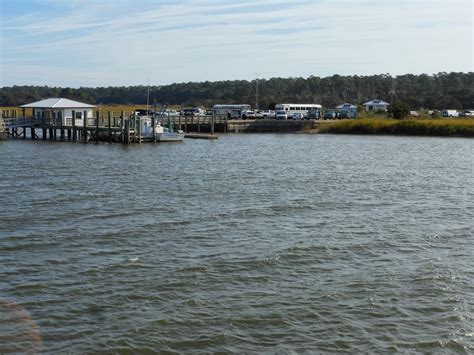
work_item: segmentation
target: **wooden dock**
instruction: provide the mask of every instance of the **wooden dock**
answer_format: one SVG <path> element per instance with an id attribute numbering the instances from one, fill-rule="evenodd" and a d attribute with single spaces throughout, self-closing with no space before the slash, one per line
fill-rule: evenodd
<path id="1" fill-rule="evenodd" d="M 38 140 L 45 140 L 69 142 L 97 143 L 101 142 L 131 144 L 147 142 L 156 142 L 156 137 L 144 137 L 140 131 L 142 124 L 143 117 L 135 115 L 126 115 L 123 110 L 118 114 L 110 111 L 106 113 L 95 111 L 95 117 L 82 120 L 77 126 L 72 110 L 72 118 L 68 118 L 63 125 L 63 120 L 55 118 L 17 116 L 16 109 L 6 113 L 2 113 L 7 138 L 16 138 Z M 243 120 L 229 119 L 225 116 L 209 115 L 205 116 L 175 116 L 169 118 L 174 129 L 185 131 L 185 138 L 194 139 L 206 139 L 211 140 L 219 138 L 214 132 L 229 133 L 267 133 L 301 132 L 317 128 L 320 123 L 315 120 L 297 120 L 254 119 Z"/>

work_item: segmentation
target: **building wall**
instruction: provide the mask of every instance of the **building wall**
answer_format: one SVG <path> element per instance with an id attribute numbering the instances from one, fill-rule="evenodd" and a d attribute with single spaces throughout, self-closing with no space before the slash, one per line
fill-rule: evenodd
<path id="1" fill-rule="evenodd" d="M 74 111 L 76 116 L 75 123 L 76 126 L 82 127 L 84 123 L 84 114 L 87 119 L 92 119 L 93 117 L 93 109 L 64 109 L 63 121 L 63 125 L 71 126 L 72 124 L 72 111 Z"/>
<path id="2" fill-rule="evenodd" d="M 365 110 L 368 111 L 388 111 L 388 106 L 386 105 L 379 105 L 376 104 L 372 105 L 365 105 Z"/>

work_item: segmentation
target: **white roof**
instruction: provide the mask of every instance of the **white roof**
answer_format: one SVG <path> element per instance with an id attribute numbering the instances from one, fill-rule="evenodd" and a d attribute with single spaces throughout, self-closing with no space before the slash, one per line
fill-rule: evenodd
<path id="1" fill-rule="evenodd" d="M 355 109 L 353 108 L 357 108 L 358 107 L 349 103 L 345 103 L 343 104 L 342 104 L 338 106 L 337 105 L 337 109 L 350 108 Z"/>
<path id="2" fill-rule="evenodd" d="M 322 106 L 319 104 L 305 104 L 301 103 L 297 104 L 287 103 L 283 103 L 285 104 L 278 104 L 275 106 L 280 106 L 284 105 L 295 106 L 301 107 L 302 105 L 303 107 L 308 106 L 317 107 L 321 108 Z"/>
<path id="3" fill-rule="evenodd" d="M 378 105 L 389 106 L 390 104 L 381 100 L 375 99 L 370 101 L 369 101 L 363 104 L 364 106 L 367 105 Z"/>
<path id="4" fill-rule="evenodd" d="M 63 98 L 51 98 L 31 103 L 20 106 L 22 108 L 92 108 L 96 107 L 96 106 L 83 103 L 76 101 Z"/>

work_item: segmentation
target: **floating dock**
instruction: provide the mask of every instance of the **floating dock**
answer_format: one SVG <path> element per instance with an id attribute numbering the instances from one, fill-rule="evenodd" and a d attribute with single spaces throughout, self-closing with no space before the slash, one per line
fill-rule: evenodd
<path id="1" fill-rule="evenodd" d="M 185 138 L 194 139 L 206 139 L 211 140 L 218 139 L 218 136 L 213 134 L 197 133 L 185 133 Z"/>

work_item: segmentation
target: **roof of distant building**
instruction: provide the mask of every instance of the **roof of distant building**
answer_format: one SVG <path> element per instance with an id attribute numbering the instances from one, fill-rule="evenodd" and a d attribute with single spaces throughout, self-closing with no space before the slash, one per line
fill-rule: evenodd
<path id="1" fill-rule="evenodd" d="M 63 98 L 51 98 L 27 104 L 20 106 L 22 108 L 79 108 L 93 108 L 97 106 L 83 103 L 76 101 Z"/>
<path id="2" fill-rule="evenodd" d="M 342 104 L 338 106 L 337 105 L 337 109 L 355 109 L 358 107 L 354 105 L 349 103 L 344 103 Z"/>
<path id="3" fill-rule="evenodd" d="M 390 104 L 382 100 L 375 99 L 370 101 L 369 101 L 363 104 L 364 105 L 383 105 L 387 106 L 390 105 Z"/>

